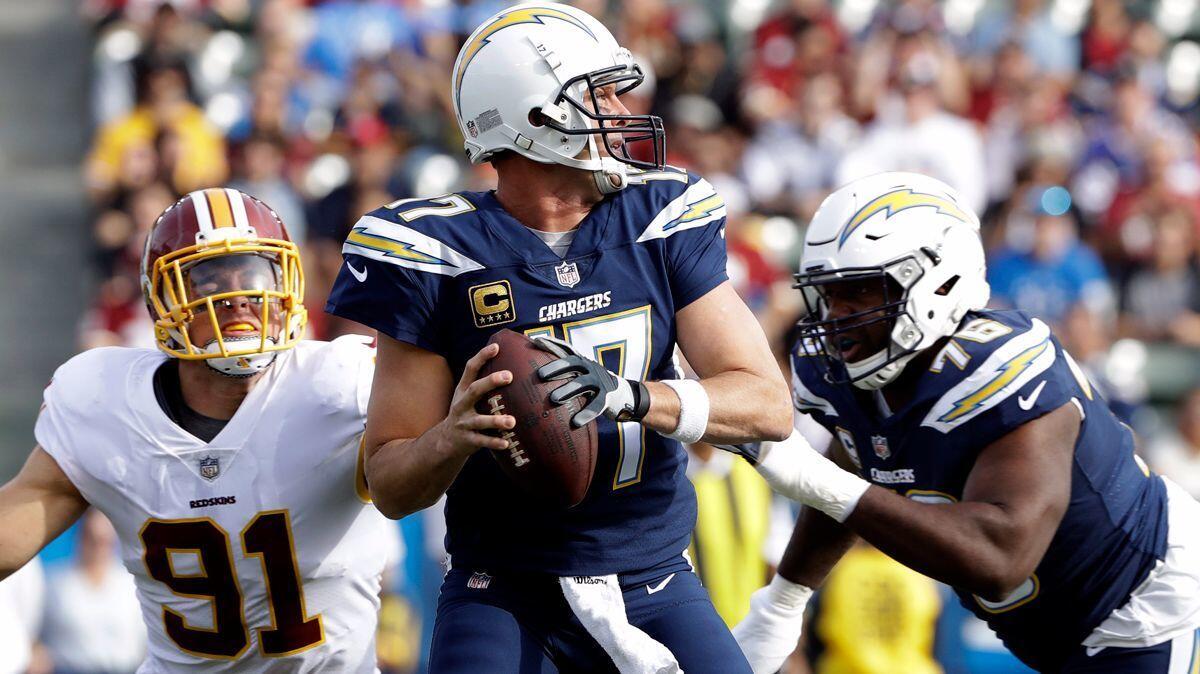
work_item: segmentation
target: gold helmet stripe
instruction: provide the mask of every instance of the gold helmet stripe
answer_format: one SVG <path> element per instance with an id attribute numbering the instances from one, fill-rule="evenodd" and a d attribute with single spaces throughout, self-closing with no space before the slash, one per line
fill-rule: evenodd
<path id="1" fill-rule="evenodd" d="M 225 188 L 225 192 L 232 208 L 234 224 L 238 229 L 250 229 L 249 219 L 246 210 L 245 203 L 240 193 L 233 189 L 229 188 Z"/>
<path id="2" fill-rule="evenodd" d="M 224 189 L 216 188 L 205 189 L 204 193 L 208 201 L 212 218 L 214 228 L 233 228 L 234 222 L 230 198 Z"/>

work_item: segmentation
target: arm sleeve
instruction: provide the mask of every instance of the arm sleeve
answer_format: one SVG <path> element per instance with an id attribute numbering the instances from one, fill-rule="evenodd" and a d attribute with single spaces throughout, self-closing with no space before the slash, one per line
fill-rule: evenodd
<path id="1" fill-rule="evenodd" d="M 669 265 L 672 298 L 677 311 L 703 296 L 728 278 L 726 270 L 725 217 L 720 217 L 700 227 L 679 232 L 667 238 L 665 242 Z"/>
<path id="2" fill-rule="evenodd" d="M 957 432 L 970 434 L 972 438 L 977 438 L 981 446 L 986 446 L 1026 423 L 1041 417 L 1071 402 L 1073 398 L 1085 395 L 1065 362 L 1061 345 L 1055 344 L 1058 351 L 1056 362 L 1041 375 L 1033 378 L 994 406 L 962 426 Z"/>
<path id="3" fill-rule="evenodd" d="M 53 380 L 43 393 L 43 404 L 36 421 L 34 432 L 36 442 L 56 463 L 76 488 L 90 501 L 90 481 L 85 470 L 76 460 L 72 451 L 73 443 L 70 432 L 79 423 L 72 423 L 70 413 L 65 402 L 60 397 L 58 389 Z"/>
<path id="4" fill-rule="evenodd" d="M 441 345 L 445 343 L 438 333 L 436 318 L 436 305 L 441 277 L 396 266 L 351 253 L 344 253 L 345 261 L 333 285 L 326 307 L 328 313 L 365 325 L 393 338 L 436 353 L 442 353 Z"/>

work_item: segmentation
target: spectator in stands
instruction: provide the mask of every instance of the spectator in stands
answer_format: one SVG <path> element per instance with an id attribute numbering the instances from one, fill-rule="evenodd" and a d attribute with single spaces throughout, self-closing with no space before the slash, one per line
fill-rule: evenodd
<path id="1" fill-rule="evenodd" d="M 704 442 L 689 446 L 688 476 L 696 490 L 698 514 L 689 554 L 696 571 L 711 597 L 717 612 L 731 628 L 748 613 L 751 594 L 768 580 L 778 559 L 767 558 L 773 528 L 786 532 L 792 521 L 785 505 L 782 512 L 772 510 L 773 499 L 770 488 L 749 464 L 726 452 L 718 451 Z"/>
<path id="2" fill-rule="evenodd" d="M 865 543 L 860 543 L 847 553 L 829 575 L 816 597 L 809 625 L 806 629 L 809 655 L 815 674 L 838 674 L 849 672 L 864 674 L 941 674 L 943 669 L 937 662 L 934 649 L 938 617 L 942 609 L 942 600 L 936 582 L 902 565 Z"/>
<path id="3" fill-rule="evenodd" d="M 819 74 L 807 82 L 799 105 L 794 105 L 783 93 L 772 87 L 760 86 L 750 91 L 744 104 L 744 115 L 758 126 L 742 157 L 741 172 L 753 200 L 761 211 L 790 214 L 807 221 L 827 194 L 838 186 L 835 182 L 835 171 L 843 158 L 860 140 L 860 126 L 844 112 L 842 84 L 834 74 Z"/>
<path id="4" fill-rule="evenodd" d="M 879 101 L 877 119 L 858 146 L 845 156 L 837 171 L 837 184 L 844 184 L 858 178 L 885 171 L 906 170 L 924 173 L 940 179 L 955 187 L 974 210 L 983 212 L 987 198 L 982 141 L 978 133 L 970 122 L 946 110 L 943 105 L 946 71 L 958 68 L 952 56 L 947 56 L 942 45 L 923 33 L 898 38 L 893 57 L 900 59 L 897 71 L 897 97 Z M 868 57 L 864 54 L 859 73 L 863 79 L 871 79 L 863 71 Z M 958 95 L 965 101 L 966 94 L 964 85 Z M 858 87 L 867 86 L 860 79 Z"/>
<path id="5" fill-rule="evenodd" d="M 42 634 L 56 672 L 62 674 L 132 674 L 141 663 L 145 652 L 147 635 L 132 576 L 121 565 L 118 554 L 116 534 L 110 522 L 97 510 L 89 510 L 79 525 L 75 560 L 70 566 L 53 571 L 49 576 L 47 602 Z"/>
<path id="6" fill-rule="evenodd" d="M 1200 276 L 1196 268 L 1196 225 L 1192 211 L 1176 208 L 1166 212 L 1153 223 L 1152 254 L 1148 264 L 1136 269 L 1126 284 L 1122 300 L 1122 332 L 1127 336 L 1149 341 L 1172 340 L 1187 344 L 1200 344 L 1200 337 L 1195 331 L 1200 321 Z"/>
<path id="7" fill-rule="evenodd" d="M 1007 43 L 1015 46 L 1030 59 L 1037 70 L 1050 75 L 1061 82 L 1068 82 L 1080 66 L 1080 49 L 1078 37 L 1063 28 L 1052 18 L 1044 0 L 1015 0 L 1015 2 L 992 5 L 978 21 L 971 36 L 971 52 L 977 56 L 994 56 Z"/>
<path id="8" fill-rule="evenodd" d="M 0 583 L 0 635 L 4 635 L 3 646 L 0 650 L 0 674 L 22 674 L 47 671 L 35 656 L 35 644 L 40 628 L 44 603 L 45 582 L 41 563 L 35 558 Z"/>
<path id="9" fill-rule="evenodd" d="M 1035 185 L 1017 192 L 1005 223 L 1008 243 L 994 253 L 988 263 L 988 278 L 992 291 L 992 305 L 1019 309 L 1058 326 L 1077 305 L 1104 317 L 1112 310 L 1112 294 L 1107 275 L 1097 255 L 1079 239 L 1075 216 L 1070 208 L 1070 197 L 1064 188 Z"/>
<path id="10" fill-rule="evenodd" d="M 304 242 L 307 236 L 307 225 L 303 203 L 293 188 L 285 173 L 286 140 L 279 134 L 264 131 L 252 134 L 243 145 L 235 176 L 229 186 L 251 195 L 270 205 L 287 225 L 289 233 L 297 242 Z"/>
<path id="11" fill-rule="evenodd" d="M 1148 448 L 1147 454 L 1149 462 L 1155 471 L 1176 482 L 1195 497 L 1200 499 L 1200 387 L 1189 392 L 1178 407 L 1174 430 L 1166 432 L 1155 438 Z"/>
<path id="12" fill-rule="evenodd" d="M 138 85 L 138 105 L 127 115 L 100 129 L 87 162 L 86 177 L 89 190 L 96 201 L 103 202 L 114 197 L 119 184 L 122 160 L 130 146 L 156 142 L 162 134 L 174 135 L 178 155 L 187 159 L 175 163 L 169 178 L 175 191 L 180 193 L 224 182 L 227 172 L 224 142 L 219 132 L 207 121 L 202 110 L 190 100 L 188 75 L 185 66 L 177 60 L 163 60 L 150 65 Z"/>

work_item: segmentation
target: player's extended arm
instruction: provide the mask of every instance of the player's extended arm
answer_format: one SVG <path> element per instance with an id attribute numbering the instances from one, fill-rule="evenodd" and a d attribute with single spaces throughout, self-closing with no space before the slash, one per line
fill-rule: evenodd
<path id="1" fill-rule="evenodd" d="M 758 468 L 778 492 L 822 510 L 896 560 L 924 574 L 992 601 L 1000 601 L 1026 580 L 1043 557 L 1069 504 L 1072 454 L 1080 423 L 1079 412 L 1069 403 L 1048 414 L 1024 424 L 982 449 L 964 487 L 963 500 L 957 503 L 929 503 L 912 500 L 868 483 L 842 470 L 799 443 L 768 449 Z"/>
<path id="2" fill-rule="evenodd" d="M 803 625 L 805 609 L 813 592 L 858 538 L 844 526 L 814 508 L 803 506 L 775 576 L 769 585 L 758 590 L 752 595 L 750 612 L 732 631 L 756 674 L 775 674 L 798 645 Z M 833 448 L 835 458 L 845 459 L 836 442 Z"/>
<path id="3" fill-rule="evenodd" d="M 1068 506 L 1074 446 L 1080 424 L 1079 412 L 1070 402 L 1051 413 L 1028 422 L 987 446 L 979 455 L 965 485 L 962 502 L 946 504 L 920 503 L 875 486 L 866 492 L 845 525 L 895 559 L 924 574 L 992 601 L 1002 600 L 1029 577 L 1043 557 Z"/>
<path id="4" fill-rule="evenodd" d="M 502 370 L 476 382 L 479 371 L 484 363 L 499 351 L 495 344 L 486 346 L 467 362 L 461 379 L 456 386 L 448 363 L 439 355 L 380 334 L 376 368 L 369 405 L 365 439 L 367 480 L 374 504 L 386 517 L 399 518 L 434 504 L 447 490 L 471 454 L 480 448 L 505 449 L 507 441 L 482 433 L 488 429 L 509 429 L 516 424 L 511 415 L 479 415 L 474 408 L 475 403 L 484 393 L 511 380 L 511 373 Z"/>
<path id="5" fill-rule="evenodd" d="M 89 505 L 58 465 L 40 446 L 35 446 L 21 471 L 11 480 L 0 488 L 0 580 L 21 568 L 47 544 L 64 531 L 82 515 Z"/>
<path id="6" fill-rule="evenodd" d="M 782 440 L 791 433 L 793 413 L 788 388 L 758 322 L 727 280 L 676 313 L 678 345 L 699 378 L 708 399 L 708 417 L 702 440 L 713 443 L 732 443 L 756 440 Z M 660 382 L 650 382 L 651 404 L 643 424 L 661 432 L 674 432 L 680 423 L 680 396 Z"/>

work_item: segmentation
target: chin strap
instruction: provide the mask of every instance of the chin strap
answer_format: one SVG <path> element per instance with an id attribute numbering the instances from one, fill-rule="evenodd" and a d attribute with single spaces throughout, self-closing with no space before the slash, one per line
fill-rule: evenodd
<path id="1" fill-rule="evenodd" d="M 263 371 L 273 363 L 278 354 L 277 350 L 263 353 L 253 353 L 242 355 L 204 359 L 206 363 L 210 368 L 223 375 L 236 378 L 249 377 Z M 259 337 L 250 337 L 234 338 L 225 339 L 227 349 L 232 343 L 241 342 L 259 342 Z M 215 339 L 206 344 L 203 350 L 206 353 L 220 353 L 220 346 Z M 275 340 L 268 337 L 266 341 L 268 346 L 274 346 Z"/>
<path id="2" fill-rule="evenodd" d="M 601 159 L 602 168 L 592 172 L 596 184 L 600 192 L 605 195 L 616 193 L 628 186 L 628 178 L 626 165 L 614 159 L 605 157 Z"/>

